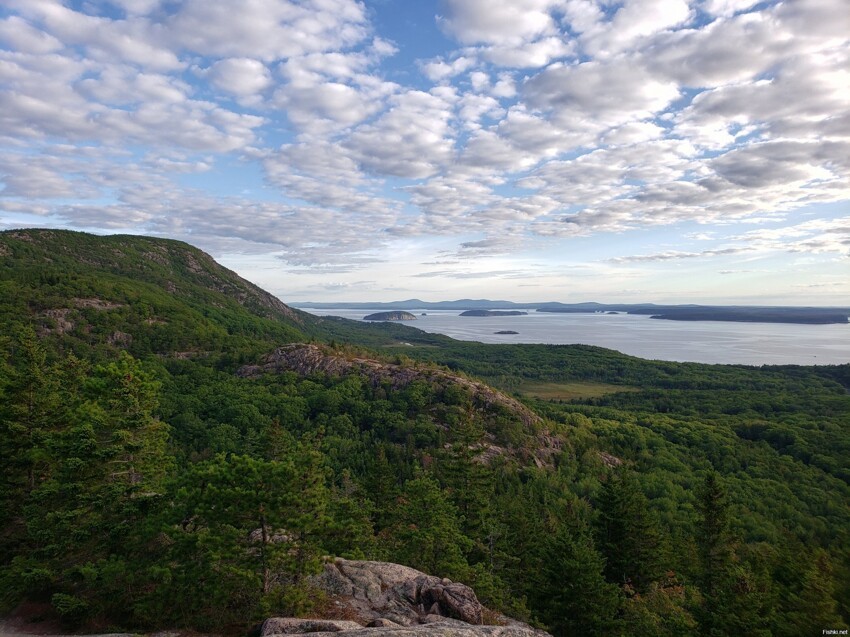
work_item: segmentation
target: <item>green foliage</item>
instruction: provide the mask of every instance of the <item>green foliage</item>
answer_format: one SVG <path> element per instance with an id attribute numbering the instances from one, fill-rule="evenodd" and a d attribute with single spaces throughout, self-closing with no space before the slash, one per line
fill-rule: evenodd
<path id="1" fill-rule="evenodd" d="M 584 530 L 576 531 L 564 527 L 546 544 L 539 597 L 546 601 L 540 611 L 542 620 L 558 635 L 576 634 L 592 636 L 613 633 L 618 627 L 617 615 L 621 602 L 617 586 L 606 582 L 603 576 L 604 560 L 594 548 L 590 534 Z"/>
<path id="2" fill-rule="evenodd" d="M 462 580 L 468 568 L 465 556 L 472 547 L 472 541 L 462 533 L 458 510 L 448 499 L 435 480 L 426 473 L 404 483 L 399 497 L 394 522 L 383 534 L 385 544 L 389 547 L 390 561 L 396 561 L 435 575 Z"/>
<path id="3" fill-rule="evenodd" d="M 620 471 L 612 474 L 604 484 L 599 495 L 597 507 L 599 513 L 597 527 L 597 543 L 604 555 L 608 556 L 604 571 L 608 581 L 632 588 L 643 594 L 652 583 L 660 581 L 665 572 L 665 552 L 658 523 L 635 476 L 630 471 Z"/>
<path id="4" fill-rule="evenodd" d="M 399 324 L 366 324 L 311 316 L 287 308 L 186 244 L 140 237 L 99 237 L 56 231 L 0 232 L 0 587 L 4 609 L 25 600 L 48 603 L 69 626 L 180 627 L 240 630 L 264 615 L 310 613 L 318 596 L 308 580 L 323 555 L 392 560 L 473 584 L 482 600 L 507 613 L 549 626 L 557 634 L 689 635 L 734 634 L 791 636 L 846 626 L 850 615 L 850 430 L 850 367 L 742 367 L 650 362 L 587 346 L 494 346 L 459 342 Z M 271 373 L 251 380 L 235 373 L 282 343 L 312 339 L 331 343 L 342 358 L 372 357 L 402 364 L 415 380 L 405 385 L 359 375 Z M 604 383 L 605 392 L 547 401 L 516 395 L 545 419 L 537 426 L 473 393 L 463 380 L 468 374 L 511 392 L 546 383 Z M 444 380 L 450 370 L 461 382 Z"/>

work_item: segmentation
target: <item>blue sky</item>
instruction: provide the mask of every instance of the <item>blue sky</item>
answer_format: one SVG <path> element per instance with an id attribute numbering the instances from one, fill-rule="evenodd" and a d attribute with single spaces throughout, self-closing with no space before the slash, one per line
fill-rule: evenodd
<path id="1" fill-rule="evenodd" d="M 215 0 L 6 0 L 0 8 L 0 228 L 34 226 L 159 235 L 189 241 L 288 302 L 499 297 L 514 300 L 690 302 L 843 305 L 850 303 L 850 18 L 845 0 L 758 2 L 748 0 Z"/>

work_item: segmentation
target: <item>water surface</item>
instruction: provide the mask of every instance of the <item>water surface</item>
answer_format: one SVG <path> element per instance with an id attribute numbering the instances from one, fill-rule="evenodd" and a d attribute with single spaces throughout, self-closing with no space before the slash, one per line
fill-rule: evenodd
<path id="1" fill-rule="evenodd" d="M 460 310 L 432 310 L 408 308 L 418 319 L 404 323 L 428 332 L 444 334 L 456 339 L 489 343 L 583 344 L 600 346 L 643 358 L 669 361 L 758 365 L 773 364 L 817 365 L 850 363 L 850 324 L 813 325 L 701 321 L 697 322 L 652 319 L 644 315 L 591 313 L 573 314 L 539 313 L 530 310 L 526 316 L 486 317 L 460 317 Z M 313 314 L 338 316 L 359 320 L 374 311 L 353 309 L 302 309 Z M 517 335 L 496 335 L 501 330 L 518 331 Z"/>

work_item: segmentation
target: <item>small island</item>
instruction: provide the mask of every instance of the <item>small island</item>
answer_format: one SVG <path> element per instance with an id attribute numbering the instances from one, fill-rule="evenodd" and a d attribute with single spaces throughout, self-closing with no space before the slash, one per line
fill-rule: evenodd
<path id="1" fill-rule="evenodd" d="M 416 316 L 411 313 L 404 311 L 388 311 L 384 312 L 380 312 L 371 314 L 363 318 L 364 321 L 401 321 L 416 320 Z"/>
<path id="2" fill-rule="evenodd" d="M 508 311 L 490 310 L 477 309 L 473 310 L 468 310 L 461 313 L 460 316 L 488 317 L 499 316 L 514 316 L 527 315 L 529 312 L 521 311 Z"/>
<path id="3" fill-rule="evenodd" d="M 515 335 L 519 334 L 519 332 L 511 330 L 503 330 L 499 331 L 493 333 L 499 335 Z"/>

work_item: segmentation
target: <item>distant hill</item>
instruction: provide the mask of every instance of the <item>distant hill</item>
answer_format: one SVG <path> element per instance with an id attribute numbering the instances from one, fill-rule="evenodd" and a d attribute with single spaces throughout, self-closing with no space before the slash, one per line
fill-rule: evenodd
<path id="1" fill-rule="evenodd" d="M 468 310 L 461 313 L 460 316 L 475 317 L 493 317 L 516 316 L 527 315 L 528 313 L 523 311 L 511 310 L 503 311 L 505 310 Z"/>
<path id="2" fill-rule="evenodd" d="M 301 308 L 320 309 L 363 309 L 390 310 L 398 308 L 441 310 L 465 310 L 464 316 L 485 316 L 479 312 L 530 310 L 552 313 L 610 313 L 621 312 L 630 314 L 649 315 L 656 319 L 695 321 L 756 322 L 814 324 L 850 323 L 850 307 L 740 306 L 723 306 L 686 304 L 676 305 L 659 305 L 651 303 L 633 304 L 608 304 L 589 302 L 568 304 L 557 302 L 534 302 L 518 303 L 504 300 L 466 299 L 451 301 L 429 302 L 411 299 L 405 301 L 381 303 L 376 302 L 364 303 L 324 303 L 304 302 L 295 304 Z"/>

